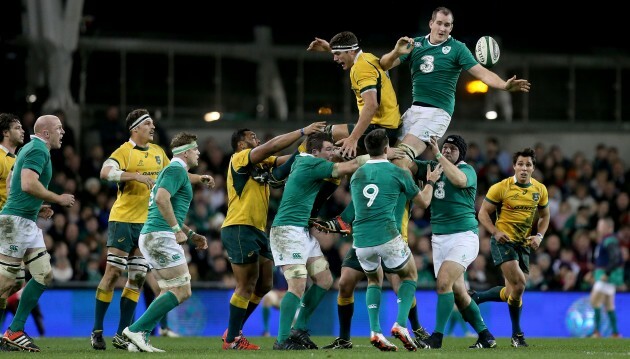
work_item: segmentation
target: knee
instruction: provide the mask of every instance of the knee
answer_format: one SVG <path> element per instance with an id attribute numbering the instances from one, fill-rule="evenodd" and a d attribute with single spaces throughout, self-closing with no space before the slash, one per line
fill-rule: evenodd
<path id="1" fill-rule="evenodd" d="M 332 287 L 333 281 L 332 275 L 329 269 L 327 271 L 320 273 L 317 278 L 317 279 L 313 281 L 319 286 L 324 289 L 328 290 Z"/>
<path id="2" fill-rule="evenodd" d="M 137 256 L 129 257 L 128 266 L 128 280 L 130 287 L 137 287 L 138 289 L 143 287 L 145 282 L 147 273 L 149 269 L 149 265 L 144 257 Z"/>
<path id="3" fill-rule="evenodd" d="M 445 280 L 439 277 L 438 278 L 436 282 L 436 287 L 437 293 L 446 293 L 451 291 L 452 289 L 452 284 Z"/>
<path id="4" fill-rule="evenodd" d="M 50 262 L 50 256 L 46 250 L 42 248 L 42 250 L 30 254 L 25 257 L 24 261 L 32 277 L 32 279 L 45 286 L 49 286 L 52 282 L 53 278 L 52 272 L 52 268 Z"/>
<path id="5" fill-rule="evenodd" d="M 178 299 L 180 304 L 185 301 L 189 299 L 192 295 L 191 285 L 190 287 L 190 285 L 186 285 L 188 286 L 180 287 L 180 296 L 178 296 Z"/>
<path id="6" fill-rule="evenodd" d="M 352 296 L 355 288 L 355 283 L 353 280 L 349 280 L 345 278 L 342 276 L 339 281 L 339 296 L 343 298 L 348 298 Z"/>
<path id="7" fill-rule="evenodd" d="M 257 291 L 259 295 L 259 296 L 263 296 L 269 292 L 270 292 L 273 287 L 273 279 L 269 280 L 266 278 L 260 278 L 257 287 Z"/>
<path id="8" fill-rule="evenodd" d="M 306 267 L 308 274 L 318 286 L 327 290 L 331 287 L 333 282 L 332 275 L 329 269 L 329 264 L 324 257 L 319 257 L 312 262 L 307 264 Z"/>

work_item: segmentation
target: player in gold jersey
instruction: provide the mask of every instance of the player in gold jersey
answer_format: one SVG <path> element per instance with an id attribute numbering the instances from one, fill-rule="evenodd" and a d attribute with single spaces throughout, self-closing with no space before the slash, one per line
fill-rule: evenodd
<path id="1" fill-rule="evenodd" d="M 334 36 L 330 42 L 317 38 L 311 42 L 307 50 L 332 52 L 334 61 L 341 65 L 344 70 L 350 70 L 351 87 L 356 97 L 359 114 L 359 118 L 356 124 L 330 125 L 326 127 L 326 132 L 330 134 L 337 145 L 341 145 L 341 154 L 345 157 L 353 157 L 357 154 L 365 154 L 364 138 L 368 133 L 377 128 L 385 128 L 392 148 L 395 144 L 400 133 L 401 119 L 397 98 L 388 74 L 381 66 L 377 57 L 370 53 L 363 52 L 355 35 L 347 30 Z"/>
<path id="2" fill-rule="evenodd" d="M 16 115 L 8 113 L 0 113 L 0 132 L 3 138 L 0 144 L 0 209 L 5 205 L 8 195 L 8 190 L 10 182 L 10 174 L 16 159 L 15 153 L 17 148 L 24 143 L 24 131 L 19 119 Z M 0 294 L 0 323 L 4 322 L 3 318 L 7 307 L 7 298 L 20 289 L 25 282 L 25 276 L 24 265 L 22 262 L 22 266 L 16 278 L 15 286 L 10 291 Z M 0 345 L 0 351 L 10 348 L 2 343 Z"/>
<path id="3" fill-rule="evenodd" d="M 478 304 L 487 301 L 507 301 L 512 325 L 512 334 L 511 343 L 512 347 L 528 347 L 520 326 L 520 319 L 522 308 L 522 299 L 529 270 L 529 261 L 530 249 L 537 250 L 548 228 L 550 219 L 550 212 L 548 206 L 548 194 L 546 186 L 532 177 L 536 163 L 535 153 L 530 147 L 513 154 L 513 163 L 514 175 L 494 185 L 489 189 L 478 215 L 478 220 L 492 236 L 491 241 L 493 261 L 495 265 L 500 267 L 505 279 L 506 286 L 495 287 L 483 292 L 476 293 L 472 292 L 471 296 Z M 532 227 L 537 216 L 538 220 L 536 224 L 537 234 L 531 235 Z M 496 212 L 497 217 L 494 224 L 491 215 Z"/>
<path id="4" fill-rule="evenodd" d="M 112 342 L 115 348 L 126 350 L 129 344 L 122 336 L 122 330 L 131 324 L 140 294 L 139 290 L 143 287 L 149 267 L 138 247 L 140 231 L 147 218 L 150 192 L 160 171 L 171 162 L 165 152 L 160 146 L 152 143 L 155 127 L 153 120 L 146 109 L 136 109 L 129 113 L 126 120 L 126 125 L 130 133 L 130 139 L 113 152 L 104 163 L 100 173 L 101 179 L 116 183 L 118 187 L 117 198 L 111 210 L 108 224 L 107 259 L 105 273 L 96 290 L 95 319 L 91 339 L 92 348 L 105 351 L 106 347 L 103 337 L 103 320 L 113 297 L 115 284 L 123 271 L 128 270 L 128 279 L 121 295 L 119 326 Z M 215 183 L 210 176 L 189 174 L 192 184 L 203 183 L 212 187 Z"/>
<path id="5" fill-rule="evenodd" d="M 271 289 L 273 282 L 273 262 L 266 231 L 270 190 L 268 182 L 261 181 L 259 175 L 274 168 L 270 175 L 279 179 L 287 176 L 296 154 L 277 157 L 271 155 L 292 145 L 303 136 L 322 131 L 326 122 L 316 122 L 304 128 L 277 136 L 262 145 L 255 133 L 248 129 L 239 129 L 233 133 L 231 143 L 234 153 L 230 160 L 227 175 L 228 209 L 221 231 L 222 242 L 227 251 L 229 260 L 237 283 L 235 290 L 230 300 L 230 311 L 228 327 L 223 336 L 223 349 L 250 350 L 259 350 L 259 346 L 249 343 L 242 333 L 243 324 L 258 305 L 266 293 Z"/>

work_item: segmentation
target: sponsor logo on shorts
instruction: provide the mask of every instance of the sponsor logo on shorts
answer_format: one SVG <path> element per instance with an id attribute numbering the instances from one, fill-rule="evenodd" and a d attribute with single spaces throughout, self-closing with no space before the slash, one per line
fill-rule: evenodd
<path id="1" fill-rule="evenodd" d="M 247 257 L 252 257 L 254 255 L 254 251 L 252 251 L 248 253 Z"/>
<path id="2" fill-rule="evenodd" d="M 302 259 L 302 257 L 301 253 L 293 253 L 292 255 L 293 259 Z"/>
<path id="3" fill-rule="evenodd" d="M 123 238 L 120 238 L 116 241 L 120 243 L 124 242 L 125 238 L 126 237 L 121 237 Z"/>

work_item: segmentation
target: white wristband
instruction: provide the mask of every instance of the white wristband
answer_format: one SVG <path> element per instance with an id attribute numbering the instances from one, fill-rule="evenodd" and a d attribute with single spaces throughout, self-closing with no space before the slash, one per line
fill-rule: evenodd
<path id="1" fill-rule="evenodd" d="M 171 228 L 174 233 L 176 233 L 180 231 L 181 231 L 181 226 L 178 224 L 175 225 L 171 227 Z"/>

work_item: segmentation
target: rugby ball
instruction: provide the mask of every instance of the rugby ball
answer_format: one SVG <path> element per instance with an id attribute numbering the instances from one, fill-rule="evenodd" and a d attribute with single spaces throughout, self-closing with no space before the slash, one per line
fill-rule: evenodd
<path id="1" fill-rule="evenodd" d="M 482 36 L 477 42 L 475 48 L 475 56 L 477 61 L 483 66 L 487 68 L 491 68 L 499 61 L 500 55 L 500 49 L 498 43 L 490 36 Z"/>

